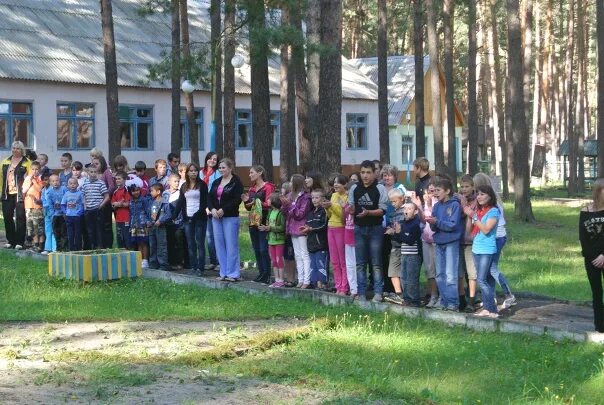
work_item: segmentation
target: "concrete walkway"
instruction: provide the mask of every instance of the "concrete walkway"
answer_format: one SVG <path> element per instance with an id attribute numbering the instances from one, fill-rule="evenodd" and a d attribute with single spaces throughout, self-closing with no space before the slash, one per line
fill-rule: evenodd
<path id="1" fill-rule="evenodd" d="M 158 270 L 143 270 L 143 277 L 166 280 L 181 284 L 194 284 L 209 288 L 224 289 L 228 288 L 251 294 L 270 294 L 285 298 L 306 298 L 325 305 L 356 305 L 369 311 L 380 312 L 389 311 L 393 313 L 415 318 L 422 318 L 441 322 L 450 325 L 464 326 L 473 330 L 496 331 L 507 333 L 526 333 L 536 335 L 546 335 L 557 340 L 568 339 L 578 342 L 593 342 L 604 344 L 604 333 L 593 332 L 593 314 L 591 306 L 587 303 L 564 301 L 522 292 L 515 293 L 519 304 L 509 309 L 500 311 L 500 319 L 492 319 L 477 317 L 471 314 L 434 310 L 423 308 L 404 307 L 396 304 L 353 301 L 351 298 L 324 291 L 289 288 L 272 289 L 265 285 L 249 281 L 256 276 L 256 271 L 243 269 L 241 282 L 231 283 L 216 280 L 217 271 L 205 271 L 203 277 L 190 276 L 185 274 Z M 43 261 L 48 257 L 28 251 L 18 251 L 14 253 L 21 257 L 29 257 Z"/>

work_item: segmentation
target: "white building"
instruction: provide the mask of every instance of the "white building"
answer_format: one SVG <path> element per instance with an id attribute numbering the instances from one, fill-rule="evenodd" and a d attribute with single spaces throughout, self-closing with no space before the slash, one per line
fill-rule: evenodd
<path id="1" fill-rule="evenodd" d="M 104 67 L 99 0 L 0 0 L 0 153 L 9 154 L 11 142 L 21 140 L 30 148 L 49 155 L 50 167 L 57 168 L 60 155 L 66 151 L 72 153 L 75 160 L 89 161 L 88 152 L 95 145 L 106 152 L 108 146 Z M 157 158 L 165 158 L 170 151 L 171 97 L 169 82 L 147 82 L 148 65 L 161 61 L 161 52 L 170 50 L 170 15 L 162 14 L 143 17 L 138 14 L 139 0 L 113 0 L 113 9 L 118 66 L 120 114 L 122 137 L 122 150 L 131 163 L 142 159 L 150 167 Z M 342 86 L 342 166 L 358 164 L 363 160 L 379 158 L 378 127 L 377 86 L 351 63 L 343 59 Z M 236 71 L 236 100 L 237 118 L 235 135 L 236 159 L 239 167 L 251 165 L 251 126 L 250 73 L 247 65 Z M 200 88 L 194 95 L 200 139 L 200 157 L 209 150 L 210 92 Z M 209 19 L 206 2 L 189 1 L 191 42 L 207 42 L 209 38 Z M 269 59 L 272 120 L 275 134 L 279 134 L 279 84 L 280 78 L 278 56 Z M 182 123 L 183 142 L 182 161 L 188 161 L 188 128 L 183 116 Z M 279 166 L 279 152 L 277 143 L 273 152 L 273 164 Z M 244 45 L 239 48 L 245 54 Z"/>

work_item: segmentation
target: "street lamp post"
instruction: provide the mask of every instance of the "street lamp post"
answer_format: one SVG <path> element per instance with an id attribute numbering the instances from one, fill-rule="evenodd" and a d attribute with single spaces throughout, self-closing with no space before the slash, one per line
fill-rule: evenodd
<path id="1" fill-rule="evenodd" d="M 410 181 L 410 168 L 411 148 L 413 144 L 412 142 L 408 144 L 407 153 L 407 181 Z M 407 128 L 407 140 L 409 140 L 410 136 L 410 127 L 411 115 L 408 111 L 406 114 Z"/>

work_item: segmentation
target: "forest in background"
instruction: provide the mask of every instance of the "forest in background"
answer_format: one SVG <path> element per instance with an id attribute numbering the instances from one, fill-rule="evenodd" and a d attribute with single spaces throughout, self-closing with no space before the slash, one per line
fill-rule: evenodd
<path id="1" fill-rule="evenodd" d="M 244 37 L 248 45 L 252 85 L 253 147 L 253 164 L 263 164 L 272 174 L 272 163 L 267 57 L 277 54 L 281 62 L 281 101 L 280 178 L 285 179 L 298 170 L 331 173 L 341 170 L 341 85 L 341 55 L 351 58 L 378 56 L 379 124 L 380 159 L 387 162 L 389 155 L 386 68 L 388 55 L 415 54 L 416 72 L 422 72 L 424 55 L 430 55 L 430 71 L 444 71 L 446 110 L 451 112 L 455 102 L 464 114 L 467 130 L 467 150 L 464 172 L 477 173 L 479 157 L 489 160 L 489 173 L 501 175 L 504 199 L 514 195 L 516 216 L 527 221 L 534 221 L 530 201 L 531 167 L 534 151 L 539 151 L 540 159 L 548 163 L 539 181 L 549 178 L 562 178 L 563 170 L 557 155 L 563 141 L 568 140 L 568 195 L 573 196 L 584 192 L 587 177 L 604 174 L 604 127 L 598 105 L 604 105 L 603 83 L 598 78 L 598 63 L 603 63 L 604 13 L 602 2 L 583 0 L 462 0 L 415 0 L 408 2 L 385 0 L 284 0 L 280 1 L 246 0 L 208 0 L 212 38 L 203 46 L 189 44 L 187 0 L 146 0 L 142 8 L 148 12 L 170 13 L 172 17 L 172 50 L 163 71 L 150 69 L 151 74 L 169 74 L 173 86 L 172 150 L 180 150 L 180 84 L 184 77 L 198 82 L 209 81 L 212 91 L 212 132 L 216 140 L 215 148 L 225 156 L 235 156 L 232 136 L 222 136 L 234 132 L 234 69 L 231 63 L 236 47 Z M 433 117 L 436 171 L 456 178 L 454 146 L 445 148 L 444 126 L 454 126 L 453 122 L 443 122 L 437 73 L 430 84 Z M 111 52 L 115 61 L 115 45 L 112 37 L 110 0 L 101 0 L 106 57 L 108 106 L 114 102 L 117 116 L 117 79 L 112 83 Z M 423 76 L 416 73 L 416 155 L 425 155 L 423 97 Z M 594 160 L 584 160 L 585 139 L 598 139 L 598 167 L 588 167 Z M 199 160 L 197 135 L 192 133 L 190 139 L 193 160 Z M 193 96 L 185 95 L 188 118 L 193 121 Z M 479 150 L 479 128 L 484 133 L 485 140 Z M 110 153 L 119 147 L 110 137 Z"/>

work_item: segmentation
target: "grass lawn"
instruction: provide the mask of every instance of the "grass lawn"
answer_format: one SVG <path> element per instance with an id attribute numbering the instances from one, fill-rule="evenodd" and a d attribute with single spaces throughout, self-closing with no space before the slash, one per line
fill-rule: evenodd
<path id="1" fill-rule="evenodd" d="M 229 320 L 329 317 L 331 325 L 307 332 L 294 339 L 267 336 L 250 342 L 251 350 L 240 357 L 207 355 L 202 349 L 171 358 L 161 358 L 156 361 L 169 366 L 209 368 L 221 375 L 258 378 L 317 390 L 333 395 L 335 403 L 362 403 L 373 400 L 397 403 L 404 401 L 411 403 L 527 403 L 599 403 L 604 382 L 604 359 L 601 346 L 568 342 L 557 343 L 544 337 L 477 332 L 458 328 L 448 328 L 439 323 L 380 314 L 367 314 L 355 308 L 329 308 L 304 300 L 288 300 L 267 296 L 252 296 L 230 291 L 204 289 L 196 286 L 176 285 L 162 281 L 141 279 L 134 281 L 104 282 L 88 285 L 47 279 L 45 264 L 29 259 L 19 259 L 7 252 L 0 252 L 0 320 L 36 320 L 66 322 L 81 320 L 166 320 L 170 319 Z M 104 357 L 102 353 L 97 356 L 66 358 L 62 360 L 91 369 L 114 369 L 154 363 L 150 354 Z"/>
<path id="2" fill-rule="evenodd" d="M 513 219 L 513 204 L 505 204 L 508 238 L 508 242 L 504 249 L 500 263 L 502 270 L 510 282 L 512 289 L 523 291 L 529 291 L 554 297 L 573 300 L 590 300 L 591 296 L 582 258 L 578 236 L 578 219 L 580 208 L 571 208 L 536 198 L 533 202 L 533 210 L 538 222 L 536 225 L 521 223 Z"/>
<path id="3" fill-rule="evenodd" d="M 541 337 L 479 332 L 456 328 L 448 328 L 439 323 L 380 314 L 367 314 L 356 308 L 329 308 L 304 300 L 286 300 L 268 296 L 253 296 L 227 290 L 215 290 L 144 279 L 83 285 L 77 283 L 48 279 L 45 264 L 29 259 L 18 259 L 10 253 L 0 251 L 0 321 L 26 320 L 63 322 L 125 320 L 241 320 L 285 318 L 310 319 L 328 317 L 331 325 L 306 332 L 295 338 L 284 338 L 275 331 L 256 341 L 248 342 L 252 350 L 241 356 L 221 356 L 220 350 L 210 357 L 201 349 L 174 357 L 155 360 L 162 367 L 202 367 L 232 378 L 254 378 L 325 392 L 336 403 L 364 403 L 372 400 L 387 403 L 569 403 L 586 404 L 601 403 L 601 388 L 604 384 L 604 354 L 600 345 L 557 342 Z M 579 247 L 577 225 L 579 208 L 570 208 L 535 198 L 533 206 L 538 223 L 534 226 L 513 220 L 513 204 L 506 204 L 508 227 L 508 244 L 504 250 L 501 265 L 513 288 L 572 300 L 588 300 L 590 296 Z M 101 354 L 96 358 L 65 358 L 66 363 L 98 374 L 103 382 L 116 372 L 123 384 L 123 375 L 146 376 L 149 372 L 144 365 L 154 361 L 148 354 L 106 357 Z M 246 224 L 242 220 L 240 240 L 242 260 L 254 260 Z M 137 374 L 132 374 L 131 365 L 143 367 Z"/>

